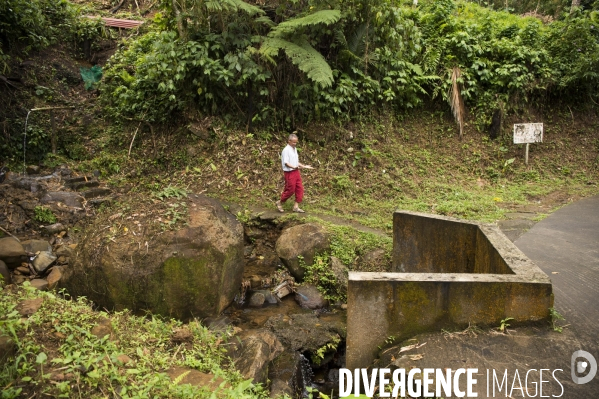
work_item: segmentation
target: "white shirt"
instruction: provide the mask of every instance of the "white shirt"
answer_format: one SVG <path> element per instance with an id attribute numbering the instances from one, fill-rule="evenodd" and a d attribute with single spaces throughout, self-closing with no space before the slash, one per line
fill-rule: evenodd
<path id="1" fill-rule="evenodd" d="M 289 168 L 286 164 L 294 166 L 299 166 L 299 160 L 298 155 L 296 149 L 288 144 L 283 150 L 281 154 L 282 169 L 286 172 L 291 171 L 296 169 Z"/>

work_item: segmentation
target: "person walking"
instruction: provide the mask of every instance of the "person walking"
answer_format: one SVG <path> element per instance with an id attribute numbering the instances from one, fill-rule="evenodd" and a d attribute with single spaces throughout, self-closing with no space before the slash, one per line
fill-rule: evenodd
<path id="1" fill-rule="evenodd" d="M 298 138 L 296 134 L 290 134 L 288 138 L 288 144 L 283 150 L 281 154 L 281 161 L 285 182 L 285 186 L 280 198 L 276 203 L 276 206 L 279 212 L 284 212 L 283 203 L 292 196 L 295 195 L 295 202 L 293 208 L 293 212 L 306 213 L 299 206 L 303 199 L 304 190 L 299 169 L 312 169 L 311 165 L 305 165 L 300 163 L 296 147 L 298 142 Z"/>

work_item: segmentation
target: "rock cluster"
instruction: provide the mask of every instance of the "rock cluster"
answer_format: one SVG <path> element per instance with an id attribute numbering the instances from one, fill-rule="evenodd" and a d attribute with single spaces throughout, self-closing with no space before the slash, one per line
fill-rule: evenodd
<path id="1" fill-rule="evenodd" d="M 21 284 L 26 281 L 30 281 L 31 285 L 41 290 L 55 289 L 62 275 L 62 270 L 68 263 L 72 250 L 78 245 L 66 243 L 65 233 L 63 230 L 57 237 L 53 237 L 54 246 L 49 241 L 39 239 L 33 240 L 19 241 L 15 238 L 11 237 L 0 238 L 0 271 L 5 285 L 12 284 Z"/>
<path id="2" fill-rule="evenodd" d="M 56 288 L 63 274 L 63 270 L 69 263 L 76 245 L 69 234 L 69 227 L 89 216 L 91 207 L 109 200 L 110 190 L 104 189 L 100 198 L 90 191 L 102 185 L 96 176 L 76 176 L 74 172 L 64 166 L 60 166 L 51 171 L 45 171 L 37 165 L 26 167 L 27 175 L 23 176 L 12 172 L 7 173 L 6 178 L 0 185 L 0 201 L 6 210 L 0 217 L 0 223 L 4 231 L 0 231 L 0 274 L 3 279 L 3 284 L 20 284 L 28 280 L 35 287 L 43 290 Z M 38 214 L 46 211 L 46 219 Z"/>

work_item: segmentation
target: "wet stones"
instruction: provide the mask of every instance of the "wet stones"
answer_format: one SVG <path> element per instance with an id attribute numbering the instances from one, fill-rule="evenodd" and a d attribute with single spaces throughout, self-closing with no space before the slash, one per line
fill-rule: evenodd
<path id="1" fill-rule="evenodd" d="M 266 382 L 268 374 L 269 363 L 277 357 L 284 349 L 276 335 L 267 330 L 252 330 L 243 335 L 242 346 L 235 362 L 235 368 L 247 379 L 252 378 L 254 383 L 262 383 Z"/>
<path id="2" fill-rule="evenodd" d="M 322 295 L 316 287 L 312 285 L 305 285 L 297 287 L 295 295 L 295 299 L 301 307 L 308 309 L 320 309 L 327 306 L 328 302 Z"/>
<path id="3" fill-rule="evenodd" d="M 341 338 L 345 339 L 345 324 L 341 318 L 336 318 L 326 319 L 310 312 L 309 314 L 278 315 L 269 318 L 264 327 L 272 331 L 286 348 L 293 351 L 316 353 L 318 349 Z"/>
<path id="4" fill-rule="evenodd" d="M 252 295 L 249 302 L 249 306 L 254 307 L 260 307 L 264 304 L 266 299 L 264 294 L 260 292 L 256 292 L 252 294 Z"/>
<path id="5" fill-rule="evenodd" d="M 286 351 L 273 360 L 272 365 L 269 371 L 269 378 L 271 381 L 271 387 L 270 398 L 276 398 L 285 395 L 296 398 L 304 387 L 301 367 L 302 360 L 299 352 L 292 352 Z"/>

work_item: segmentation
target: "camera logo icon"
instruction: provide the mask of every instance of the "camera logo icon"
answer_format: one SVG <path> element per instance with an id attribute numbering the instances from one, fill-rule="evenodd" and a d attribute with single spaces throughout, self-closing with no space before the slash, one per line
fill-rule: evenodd
<path id="1" fill-rule="evenodd" d="M 597 372 L 597 363 L 595 358 L 591 354 L 587 352 L 582 350 L 578 350 L 573 353 L 571 359 L 571 375 L 573 382 L 580 385 L 585 384 L 591 381 L 595 376 Z M 588 375 L 581 377 L 577 376 L 583 374 L 588 371 Z"/>

